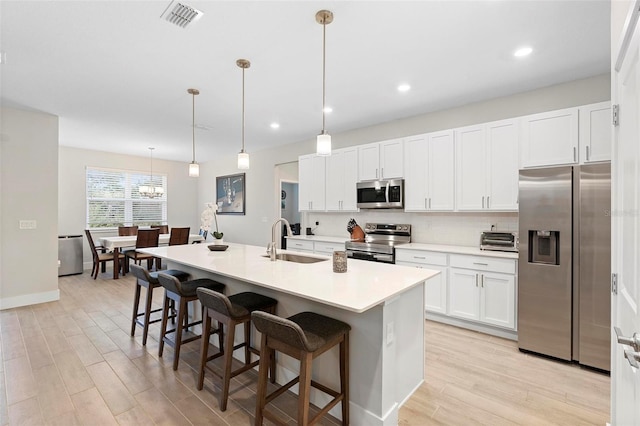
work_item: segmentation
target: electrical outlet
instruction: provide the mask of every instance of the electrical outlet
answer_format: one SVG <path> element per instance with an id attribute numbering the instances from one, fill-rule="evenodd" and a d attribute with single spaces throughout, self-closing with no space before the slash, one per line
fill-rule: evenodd
<path id="1" fill-rule="evenodd" d="M 36 229 L 37 225 L 37 224 L 36 220 L 20 220 L 19 225 L 19 229 Z"/>
<path id="2" fill-rule="evenodd" d="M 319 221 L 316 221 L 315 224 L 317 227 L 319 225 Z"/>
<path id="3" fill-rule="evenodd" d="M 395 339 L 394 322 L 390 322 L 387 324 L 386 331 L 386 344 L 389 345 L 393 343 Z"/>

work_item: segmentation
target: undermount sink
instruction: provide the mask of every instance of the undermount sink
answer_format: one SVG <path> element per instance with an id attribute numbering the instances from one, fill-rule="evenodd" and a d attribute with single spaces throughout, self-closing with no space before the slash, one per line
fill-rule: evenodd
<path id="1" fill-rule="evenodd" d="M 301 255 L 288 253 L 280 253 L 275 256 L 277 260 L 287 261 L 297 263 L 315 263 L 325 261 L 329 259 L 319 258 Z M 262 257 L 270 258 L 270 255 L 262 255 Z"/>

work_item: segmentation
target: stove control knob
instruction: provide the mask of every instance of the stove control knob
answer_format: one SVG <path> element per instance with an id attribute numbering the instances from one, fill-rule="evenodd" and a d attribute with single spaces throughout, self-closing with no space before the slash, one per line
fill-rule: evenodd
<path id="1" fill-rule="evenodd" d="M 402 229 L 403 231 L 407 231 L 408 229 L 408 227 L 407 226 L 403 226 Z"/>

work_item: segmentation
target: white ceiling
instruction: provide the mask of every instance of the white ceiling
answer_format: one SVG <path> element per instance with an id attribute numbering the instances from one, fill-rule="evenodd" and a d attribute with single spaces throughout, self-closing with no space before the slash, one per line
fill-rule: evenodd
<path id="1" fill-rule="evenodd" d="M 503 0 L 481 1 L 183 1 L 205 13 L 200 20 L 183 29 L 159 18 L 171 1 L 0 1 L 2 64 L 0 68 L 2 105 L 35 109 L 60 116 L 60 145 L 146 156 L 150 146 L 155 147 L 154 157 L 191 162 L 192 125 L 192 100 L 186 89 L 194 87 L 202 93 L 196 97 L 196 158 L 200 162 L 239 151 L 241 142 L 241 95 L 242 71 L 234 64 L 239 57 L 252 61 L 246 73 L 246 150 L 251 153 L 266 147 L 313 139 L 321 128 L 322 76 L 322 26 L 315 21 L 315 13 L 322 8 L 334 12 L 334 22 L 327 26 L 327 103 L 335 110 L 327 116 L 327 131 L 333 133 L 605 73 L 610 69 L 610 1 L 525 1 Z M 533 46 L 533 54 L 526 58 L 515 58 L 512 51 L 523 45 Z M 395 89 L 401 83 L 411 84 L 410 92 L 402 94 Z M 277 131 L 268 127 L 273 120 L 281 124 Z"/>

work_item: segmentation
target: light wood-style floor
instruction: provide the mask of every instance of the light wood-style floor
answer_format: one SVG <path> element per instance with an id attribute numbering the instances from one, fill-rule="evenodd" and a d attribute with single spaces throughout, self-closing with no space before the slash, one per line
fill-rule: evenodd
<path id="1" fill-rule="evenodd" d="M 132 275 L 113 281 L 109 270 L 94 281 L 88 274 L 59 278 L 61 301 L 0 311 L 0 425 L 8 425 L 193 425 L 253 425 L 256 375 L 252 370 L 234 379 L 227 411 L 218 410 L 218 380 L 207 374 L 203 391 L 197 391 L 195 387 L 199 340 L 184 346 L 178 371 L 174 372 L 171 367 L 173 352 L 166 345 L 164 358 L 157 357 L 158 324 L 152 325 L 147 346 L 141 346 L 141 329 L 133 339 L 129 334 L 134 285 Z M 472 424 L 575 425 L 604 425 L 609 417 L 609 377 L 570 365 L 522 354 L 513 342 L 428 321 L 426 335 L 426 382 L 400 410 L 400 425 L 468 425 Z M 295 413 L 295 397 L 287 394 L 278 405 L 282 417 L 296 424 L 286 413 Z M 157 289 L 153 299 L 159 307 L 161 292 Z M 332 418 L 321 424 L 335 424 Z"/>

